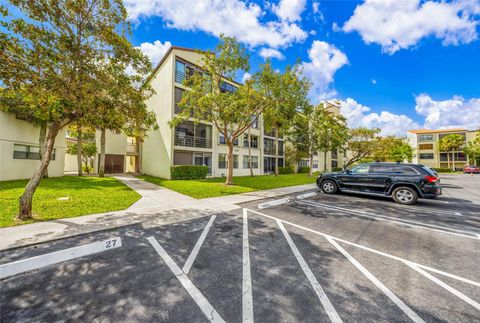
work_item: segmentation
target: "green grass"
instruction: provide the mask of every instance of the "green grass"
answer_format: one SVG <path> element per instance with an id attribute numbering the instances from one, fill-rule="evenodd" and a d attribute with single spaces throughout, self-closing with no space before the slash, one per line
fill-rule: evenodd
<path id="1" fill-rule="evenodd" d="M 231 186 L 224 185 L 225 178 L 215 178 L 196 180 L 168 180 L 147 175 L 137 176 L 144 180 L 195 198 L 204 198 L 222 196 L 269 189 L 291 186 L 306 184 L 315 182 L 315 176 L 309 178 L 308 174 L 289 174 L 287 175 L 280 175 L 276 177 L 272 175 L 265 175 L 252 177 L 248 176 L 234 177 L 233 181 L 235 185 Z"/>
<path id="2" fill-rule="evenodd" d="M 29 180 L 4 181 L 0 182 L 0 227 L 12 226 L 31 222 L 66 218 L 89 214 L 120 210 L 127 208 L 141 197 L 140 195 L 123 184 L 114 178 L 78 177 L 67 176 L 63 177 L 43 179 L 42 180 L 34 195 L 33 206 L 34 220 L 25 222 L 14 219 L 18 211 L 18 199 Z M 68 200 L 57 200 L 62 197 L 68 197 Z"/>

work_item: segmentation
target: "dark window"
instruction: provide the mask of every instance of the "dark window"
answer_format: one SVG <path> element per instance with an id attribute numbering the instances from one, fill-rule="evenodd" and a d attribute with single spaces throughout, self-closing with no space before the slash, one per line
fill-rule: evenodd
<path id="1" fill-rule="evenodd" d="M 223 134 L 219 134 L 219 144 L 226 144 L 226 140 Z M 238 146 L 238 138 L 235 138 L 233 141 L 233 145 L 236 146 Z"/>
<path id="2" fill-rule="evenodd" d="M 419 140 L 420 141 L 429 141 L 433 140 L 433 134 L 422 134 L 418 136 Z"/>
<path id="3" fill-rule="evenodd" d="M 369 170 L 370 166 L 368 165 L 360 165 L 362 166 L 358 166 L 352 169 L 351 172 L 355 174 L 364 174 L 369 172 Z"/>
<path id="4" fill-rule="evenodd" d="M 332 160 L 331 163 L 332 170 L 334 168 L 336 168 L 338 167 L 338 161 L 337 160 Z"/>
<path id="5" fill-rule="evenodd" d="M 14 144 L 13 159 L 25 159 L 36 160 L 40 160 L 39 146 L 33 146 L 18 144 Z M 51 155 L 51 160 L 55 160 L 56 154 L 56 149 L 54 148 Z"/>
<path id="6" fill-rule="evenodd" d="M 419 158 L 422 159 L 434 159 L 434 154 L 432 153 L 421 153 L 420 155 L 419 153 Z"/>
<path id="7" fill-rule="evenodd" d="M 186 65 L 182 62 L 177 60 L 176 62 L 175 81 L 180 84 L 182 84 L 185 78 L 186 72 Z"/>
<path id="8" fill-rule="evenodd" d="M 389 165 L 371 165 L 370 168 L 369 173 L 390 173 L 394 171 L 393 167 Z"/>
<path id="9" fill-rule="evenodd" d="M 251 160 L 252 164 L 252 168 L 257 169 L 258 167 L 258 156 L 251 156 Z M 244 155 L 243 158 L 243 168 L 250 168 L 249 162 L 249 158 L 250 156 L 246 155 Z"/>
<path id="10" fill-rule="evenodd" d="M 303 159 L 298 162 L 298 167 L 309 167 L 310 163 L 310 161 L 305 159 Z"/>
<path id="11" fill-rule="evenodd" d="M 226 82 L 222 81 L 220 84 L 220 90 L 223 92 L 233 92 L 237 91 L 237 87 L 234 86 Z"/>
<path id="12" fill-rule="evenodd" d="M 409 166 L 401 165 L 395 167 L 395 172 L 404 174 L 417 175 L 418 173 L 415 169 Z"/>
<path id="13" fill-rule="evenodd" d="M 218 154 L 218 168 L 221 169 L 225 169 L 226 167 L 226 154 Z"/>
<path id="14" fill-rule="evenodd" d="M 334 151 L 332 151 L 331 154 L 331 158 L 334 159 L 338 159 L 338 155 L 336 150 Z"/>

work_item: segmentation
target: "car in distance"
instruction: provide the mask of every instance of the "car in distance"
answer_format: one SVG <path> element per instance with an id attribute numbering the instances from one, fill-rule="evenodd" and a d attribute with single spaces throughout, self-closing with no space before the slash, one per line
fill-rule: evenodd
<path id="1" fill-rule="evenodd" d="M 382 163 L 377 162 L 361 164 L 352 169 L 339 172 L 326 173 L 319 175 L 316 182 L 318 187 L 326 194 L 333 194 L 338 192 L 357 193 L 379 196 L 385 196 L 392 197 L 395 202 L 406 205 L 415 204 L 419 198 L 435 198 L 442 194 L 442 190 L 438 176 L 429 168 L 423 165 L 416 164 L 396 163 Z"/>
<path id="2" fill-rule="evenodd" d="M 469 165 L 464 167 L 463 172 L 464 173 L 480 174 L 480 168 L 477 166 L 473 165 Z"/>

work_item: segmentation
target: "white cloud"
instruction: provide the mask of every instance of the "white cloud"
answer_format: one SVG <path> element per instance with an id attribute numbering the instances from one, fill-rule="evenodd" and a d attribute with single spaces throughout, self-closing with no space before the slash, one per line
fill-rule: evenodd
<path id="1" fill-rule="evenodd" d="M 444 45 L 457 45 L 461 43 L 469 43 L 477 39 L 476 28 L 479 24 L 480 4 L 474 1 L 435 2 L 431 1 L 422 2 L 418 0 L 367 0 L 362 4 L 357 6 L 353 14 L 341 29 L 346 32 L 358 31 L 366 44 L 375 43 L 381 45 L 383 51 L 392 54 L 396 51 L 414 46 L 423 38 L 431 36 L 441 39 Z"/>
<path id="2" fill-rule="evenodd" d="M 415 98 L 416 104 L 415 110 L 419 114 L 425 117 L 425 122 L 424 127 L 429 129 L 444 128 L 457 128 L 480 129 L 480 98 L 474 98 L 467 100 L 459 96 L 455 96 L 451 99 L 442 101 L 436 101 L 426 94 L 420 94 Z"/>
<path id="3" fill-rule="evenodd" d="M 313 13 L 318 13 L 319 11 L 319 2 L 313 2 L 312 5 L 312 9 Z"/>
<path id="4" fill-rule="evenodd" d="M 242 77 L 242 83 L 244 83 L 249 79 L 250 79 L 252 75 L 250 73 L 246 72 L 245 72 Z"/>
<path id="5" fill-rule="evenodd" d="M 377 84 L 377 81 L 376 80 L 372 78 L 371 81 L 372 84 L 375 85 Z"/>
<path id="6" fill-rule="evenodd" d="M 371 128 L 381 128 L 381 135 L 387 135 L 406 136 L 406 131 L 408 130 L 420 128 L 420 125 L 407 116 L 400 114 L 396 114 L 386 111 L 381 111 L 380 113 L 370 112 L 372 108 L 357 103 L 352 97 L 344 101 L 340 101 L 341 108 L 341 112 L 347 119 L 347 123 L 349 127 L 353 128 L 361 126 Z"/>
<path id="7" fill-rule="evenodd" d="M 259 53 L 260 56 L 266 59 L 267 58 L 271 57 L 276 58 L 280 60 L 282 60 L 284 59 L 284 55 L 279 51 L 275 49 L 269 48 L 262 48 Z"/>
<path id="8" fill-rule="evenodd" d="M 308 52 L 309 58 L 309 62 L 303 62 L 302 65 L 304 75 L 312 82 L 312 87 L 310 95 L 313 101 L 317 102 L 322 99 L 330 98 L 336 93 L 330 86 L 333 81 L 333 77 L 337 70 L 346 64 L 348 64 L 348 60 L 347 56 L 333 45 L 323 41 L 315 40 Z"/>
<path id="9" fill-rule="evenodd" d="M 239 0 L 212 0 L 181 2 L 183 1 L 145 0 L 126 0 L 125 4 L 130 19 L 138 22 L 140 18 L 146 18 L 159 15 L 165 22 L 167 27 L 182 30 L 200 30 L 218 36 L 221 32 L 228 36 L 234 36 L 240 41 L 254 47 L 261 45 L 266 45 L 273 48 L 288 46 L 296 42 L 301 42 L 307 37 L 307 33 L 297 24 L 293 22 L 294 16 L 288 16 L 288 20 L 274 20 L 266 22 L 260 21 L 264 14 L 263 9 L 256 3 L 246 3 Z"/>
<path id="10" fill-rule="evenodd" d="M 292 22 L 301 20 L 301 15 L 305 8 L 305 0 L 280 0 L 278 6 L 273 5 L 273 10 L 280 19 L 284 21 L 288 21 Z"/>
<path id="11" fill-rule="evenodd" d="M 162 41 L 156 40 L 152 43 L 146 42 L 140 44 L 137 48 L 141 49 L 142 52 L 149 57 L 151 62 L 153 66 L 157 65 L 162 58 L 168 50 L 172 45 L 169 41 L 165 41 L 162 45 Z"/>

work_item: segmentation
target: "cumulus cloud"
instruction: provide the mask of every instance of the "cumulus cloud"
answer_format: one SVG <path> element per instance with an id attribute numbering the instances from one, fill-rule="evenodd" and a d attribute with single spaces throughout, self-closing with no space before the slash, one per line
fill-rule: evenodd
<path id="1" fill-rule="evenodd" d="M 417 113 L 425 118 L 425 122 L 424 127 L 429 129 L 444 128 L 457 128 L 480 129 L 480 98 L 474 98 L 467 100 L 459 96 L 454 96 L 450 99 L 442 101 L 436 101 L 426 94 L 420 94 L 415 98 L 416 104 L 415 109 Z"/>
<path id="2" fill-rule="evenodd" d="M 149 57 L 151 62 L 153 66 L 157 65 L 161 59 L 172 45 L 169 41 L 165 41 L 162 45 L 162 41 L 156 40 L 152 43 L 148 42 L 141 43 L 137 48 L 141 49 L 142 52 Z"/>
<path id="3" fill-rule="evenodd" d="M 371 108 L 363 105 L 351 98 L 349 98 L 344 101 L 340 101 L 341 111 L 342 115 L 346 117 L 348 126 L 352 128 L 363 126 L 363 127 L 374 128 L 381 128 L 381 135 L 385 135 L 406 136 L 406 131 L 408 130 L 421 128 L 420 125 L 407 116 L 402 114 L 396 114 L 386 111 L 382 111 L 379 113 L 371 112 Z"/>
<path id="4" fill-rule="evenodd" d="M 312 87 L 310 95 L 313 101 L 317 102 L 320 100 L 332 97 L 336 94 L 335 90 L 331 88 L 331 84 L 336 71 L 346 64 L 348 64 L 348 59 L 345 54 L 333 45 L 323 41 L 315 40 L 308 52 L 309 61 L 302 63 L 303 73 L 312 83 Z"/>
<path id="5" fill-rule="evenodd" d="M 305 8 L 306 0 L 280 0 L 279 4 L 273 6 L 273 10 L 278 17 L 282 20 L 292 22 L 301 20 L 301 15 Z"/>
<path id="6" fill-rule="evenodd" d="M 372 77 L 371 82 L 373 85 L 376 85 L 377 83 L 376 79 L 373 79 Z"/>
<path id="7" fill-rule="evenodd" d="M 249 79 L 250 79 L 252 75 L 250 73 L 246 72 L 245 72 L 242 77 L 242 83 L 244 83 Z"/>
<path id="8" fill-rule="evenodd" d="M 146 0 L 126 0 L 125 5 L 130 19 L 137 22 L 142 18 L 157 16 L 164 20 L 168 28 L 193 31 L 198 30 L 218 36 L 221 33 L 235 37 L 241 42 L 253 47 L 264 45 L 274 48 L 289 46 L 293 43 L 302 41 L 307 37 L 307 33 L 297 24 L 291 21 L 297 20 L 294 15 L 287 14 L 285 10 L 285 19 L 274 20 L 266 22 L 261 22 L 264 12 L 258 4 L 245 2 L 238 0 L 216 0 L 190 1 L 187 6 L 182 1 Z"/>
<path id="9" fill-rule="evenodd" d="M 469 43 L 477 39 L 477 33 L 476 29 L 479 24 L 478 16 L 480 12 L 480 2 L 467 0 L 463 1 L 445 2 L 410 0 L 367 0 L 362 4 L 357 6 L 353 14 L 341 29 L 346 32 L 358 31 L 366 44 L 375 43 L 381 45 L 383 51 L 387 53 L 392 54 L 401 49 L 405 49 L 414 46 L 423 38 L 433 36 L 442 40 L 443 45 L 457 45 L 461 43 Z"/>
<path id="10" fill-rule="evenodd" d="M 262 48 L 259 53 L 260 56 L 266 59 L 270 57 L 280 59 L 278 60 L 282 60 L 284 59 L 284 55 L 279 51 L 275 49 L 269 48 Z"/>

